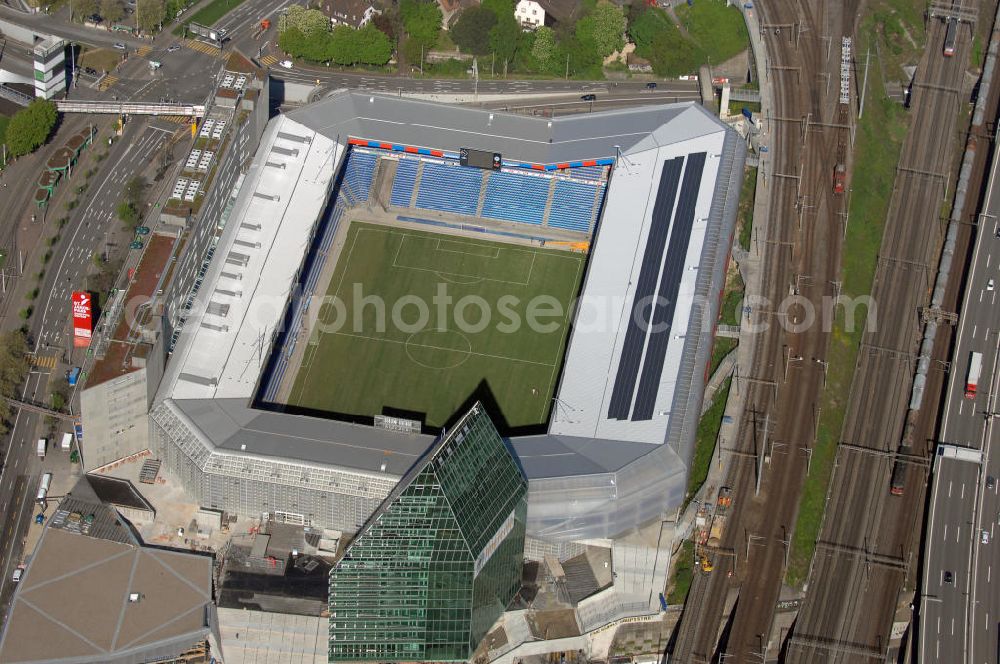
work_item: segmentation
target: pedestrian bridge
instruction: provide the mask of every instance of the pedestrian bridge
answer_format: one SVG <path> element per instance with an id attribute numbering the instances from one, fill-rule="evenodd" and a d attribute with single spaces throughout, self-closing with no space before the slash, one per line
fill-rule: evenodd
<path id="1" fill-rule="evenodd" d="M 181 116 L 198 117 L 204 117 L 206 107 L 202 105 L 167 103 L 142 103 L 110 101 L 56 101 L 58 111 L 68 113 L 112 114 L 121 115 Z"/>

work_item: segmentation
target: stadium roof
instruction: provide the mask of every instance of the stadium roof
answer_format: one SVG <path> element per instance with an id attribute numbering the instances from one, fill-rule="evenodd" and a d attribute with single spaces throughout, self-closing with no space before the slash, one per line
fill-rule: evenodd
<path id="1" fill-rule="evenodd" d="M 225 399 L 183 399 L 174 401 L 174 406 L 195 425 L 208 442 L 224 451 L 273 457 L 279 456 L 304 462 L 335 465 L 365 471 L 402 476 L 433 442 L 434 436 L 393 432 L 373 427 L 302 415 L 268 411 L 251 408 L 247 398 Z"/>
<path id="2" fill-rule="evenodd" d="M 313 231 L 350 138 L 454 152 L 463 147 L 502 152 L 506 158 L 544 165 L 617 156 L 589 261 L 582 297 L 583 305 L 596 304 L 600 320 L 575 319 L 548 434 L 513 441 L 531 486 L 533 511 L 541 494 L 550 495 L 551 532 L 576 532 L 598 537 L 596 530 L 556 523 L 572 493 L 568 485 L 536 491 L 536 484 L 577 476 L 587 492 L 600 485 L 612 503 L 581 498 L 576 503 L 591 511 L 579 523 L 601 510 L 613 528 L 620 509 L 636 520 L 670 501 L 660 485 L 668 474 L 681 491 L 698 417 L 714 322 L 729 252 L 742 175 L 744 148 L 736 134 L 699 106 L 687 102 L 544 119 L 367 93 L 340 91 L 271 121 L 242 187 L 172 362 L 168 365 L 158 400 L 168 399 L 204 440 L 223 452 L 253 454 L 399 476 L 430 446 L 430 436 L 410 436 L 315 418 L 255 410 L 250 403 Z M 637 330 L 630 322 L 633 307 L 643 294 L 656 295 L 665 303 L 654 311 L 664 333 Z"/>
<path id="3" fill-rule="evenodd" d="M 281 116 L 269 125 L 254 161 L 247 174 L 216 250 L 216 258 L 210 266 L 164 377 L 174 399 L 250 398 L 266 362 L 270 341 L 280 323 L 304 255 L 310 243 L 315 223 L 323 211 L 343 147 Z"/>
<path id="4" fill-rule="evenodd" d="M 689 103 L 641 107 L 549 118 L 541 118 L 364 92 L 341 90 L 315 103 L 290 112 L 288 117 L 341 144 L 352 137 L 456 151 L 463 147 L 501 153 L 506 157 L 537 163 L 552 163 L 617 156 L 618 149 L 624 154 L 674 142 L 678 131 L 689 137 L 720 132 L 722 126 L 699 107 Z M 674 120 L 682 120 L 683 127 L 677 125 Z"/>

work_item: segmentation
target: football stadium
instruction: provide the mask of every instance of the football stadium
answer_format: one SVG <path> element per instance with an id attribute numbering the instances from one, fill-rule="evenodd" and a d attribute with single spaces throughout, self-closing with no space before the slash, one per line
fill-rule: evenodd
<path id="1" fill-rule="evenodd" d="M 675 511 L 683 499 L 733 233 L 745 155 L 741 137 L 698 105 L 684 102 L 551 118 L 526 116 L 346 90 L 272 119 L 235 198 L 150 412 L 154 450 L 201 505 L 240 514 L 267 514 L 349 534 L 361 532 L 398 487 L 446 439 L 471 409 L 492 421 L 527 482 L 524 555 L 566 557 L 583 541 L 612 545 L 622 600 L 594 610 L 621 616 L 653 604 L 669 558 L 627 538 Z"/>

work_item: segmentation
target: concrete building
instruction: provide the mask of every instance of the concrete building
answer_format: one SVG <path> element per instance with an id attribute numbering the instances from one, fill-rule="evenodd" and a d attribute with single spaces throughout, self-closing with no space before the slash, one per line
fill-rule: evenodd
<path id="1" fill-rule="evenodd" d="M 214 607 L 212 603 L 212 557 L 144 546 L 115 509 L 101 502 L 84 477 L 52 514 L 15 592 L 0 641 L 0 661 L 11 664 L 25 662 L 121 664 L 168 660 L 195 650 L 205 655 L 213 643 L 217 645 Z"/>
<path id="2" fill-rule="evenodd" d="M 65 58 L 66 44 L 64 40 L 56 37 L 47 37 L 35 45 L 33 49 L 35 87 L 36 98 L 51 99 L 66 89 L 66 69 Z"/>

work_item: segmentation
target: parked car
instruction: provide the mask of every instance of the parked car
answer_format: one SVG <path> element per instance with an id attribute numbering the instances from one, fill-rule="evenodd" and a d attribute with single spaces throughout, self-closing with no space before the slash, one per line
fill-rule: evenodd
<path id="1" fill-rule="evenodd" d="M 995 477 L 991 476 L 987 476 L 986 479 L 986 488 L 992 491 L 995 487 Z"/>
<path id="2" fill-rule="evenodd" d="M 292 69 L 293 65 L 292 61 L 288 60 L 284 60 L 279 63 L 279 65 L 283 68 L 288 69 Z"/>
<path id="3" fill-rule="evenodd" d="M 985 545 L 989 543 L 989 532 L 986 530 L 982 530 L 981 535 L 981 543 Z"/>
<path id="4" fill-rule="evenodd" d="M 15 584 L 20 581 L 23 575 L 24 569 L 23 565 L 19 565 L 14 571 L 12 575 L 12 580 Z"/>
<path id="5" fill-rule="evenodd" d="M 124 51 L 127 50 L 127 46 L 123 43 L 119 42 L 112 45 L 115 49 Z"/>
<path id="6" fill-rule="evenodd" d="M 135 230 L 138 235 L 148 235 L 150 232 L 150 228 L 146 226 L 138 226 Z"/>
<path id="7" fill-rule="evenodd" d="M 986 289 L 989 293 L 990 292 L 994 291 L 995 287 L 995 282 L 993 278 L 989 279 L 986 285 Z"/>
<path id="8" fill-rule="evenodd" d="M 585 101 L 589 101 L 592 102 L 596 100 L 596 95 L 591 93 L 592 94 L 586 94 L 581 96 L 581 100 Z"/>
<path id="9" fill-rule="evenodd" d="M 652 90 L 657 88 L 657 83 L 655 82 L 648 82 L 646 85 L 646 89 L 648 89 Z"/>
<path id="10" fill-rule="evenodd" d="M 136 249 L 134 250 L 142 249 L 144 245 L 143 245 L 142 241 L 136 240 L 130 243 L 130 249 Z"/>
<path id="11" fill-rule="evenodd" d="M 169 53 L 175 52 L 176 51 L 180 49 L 180 46 L 177 44 L 172 44 L 165 50 Z"/>

